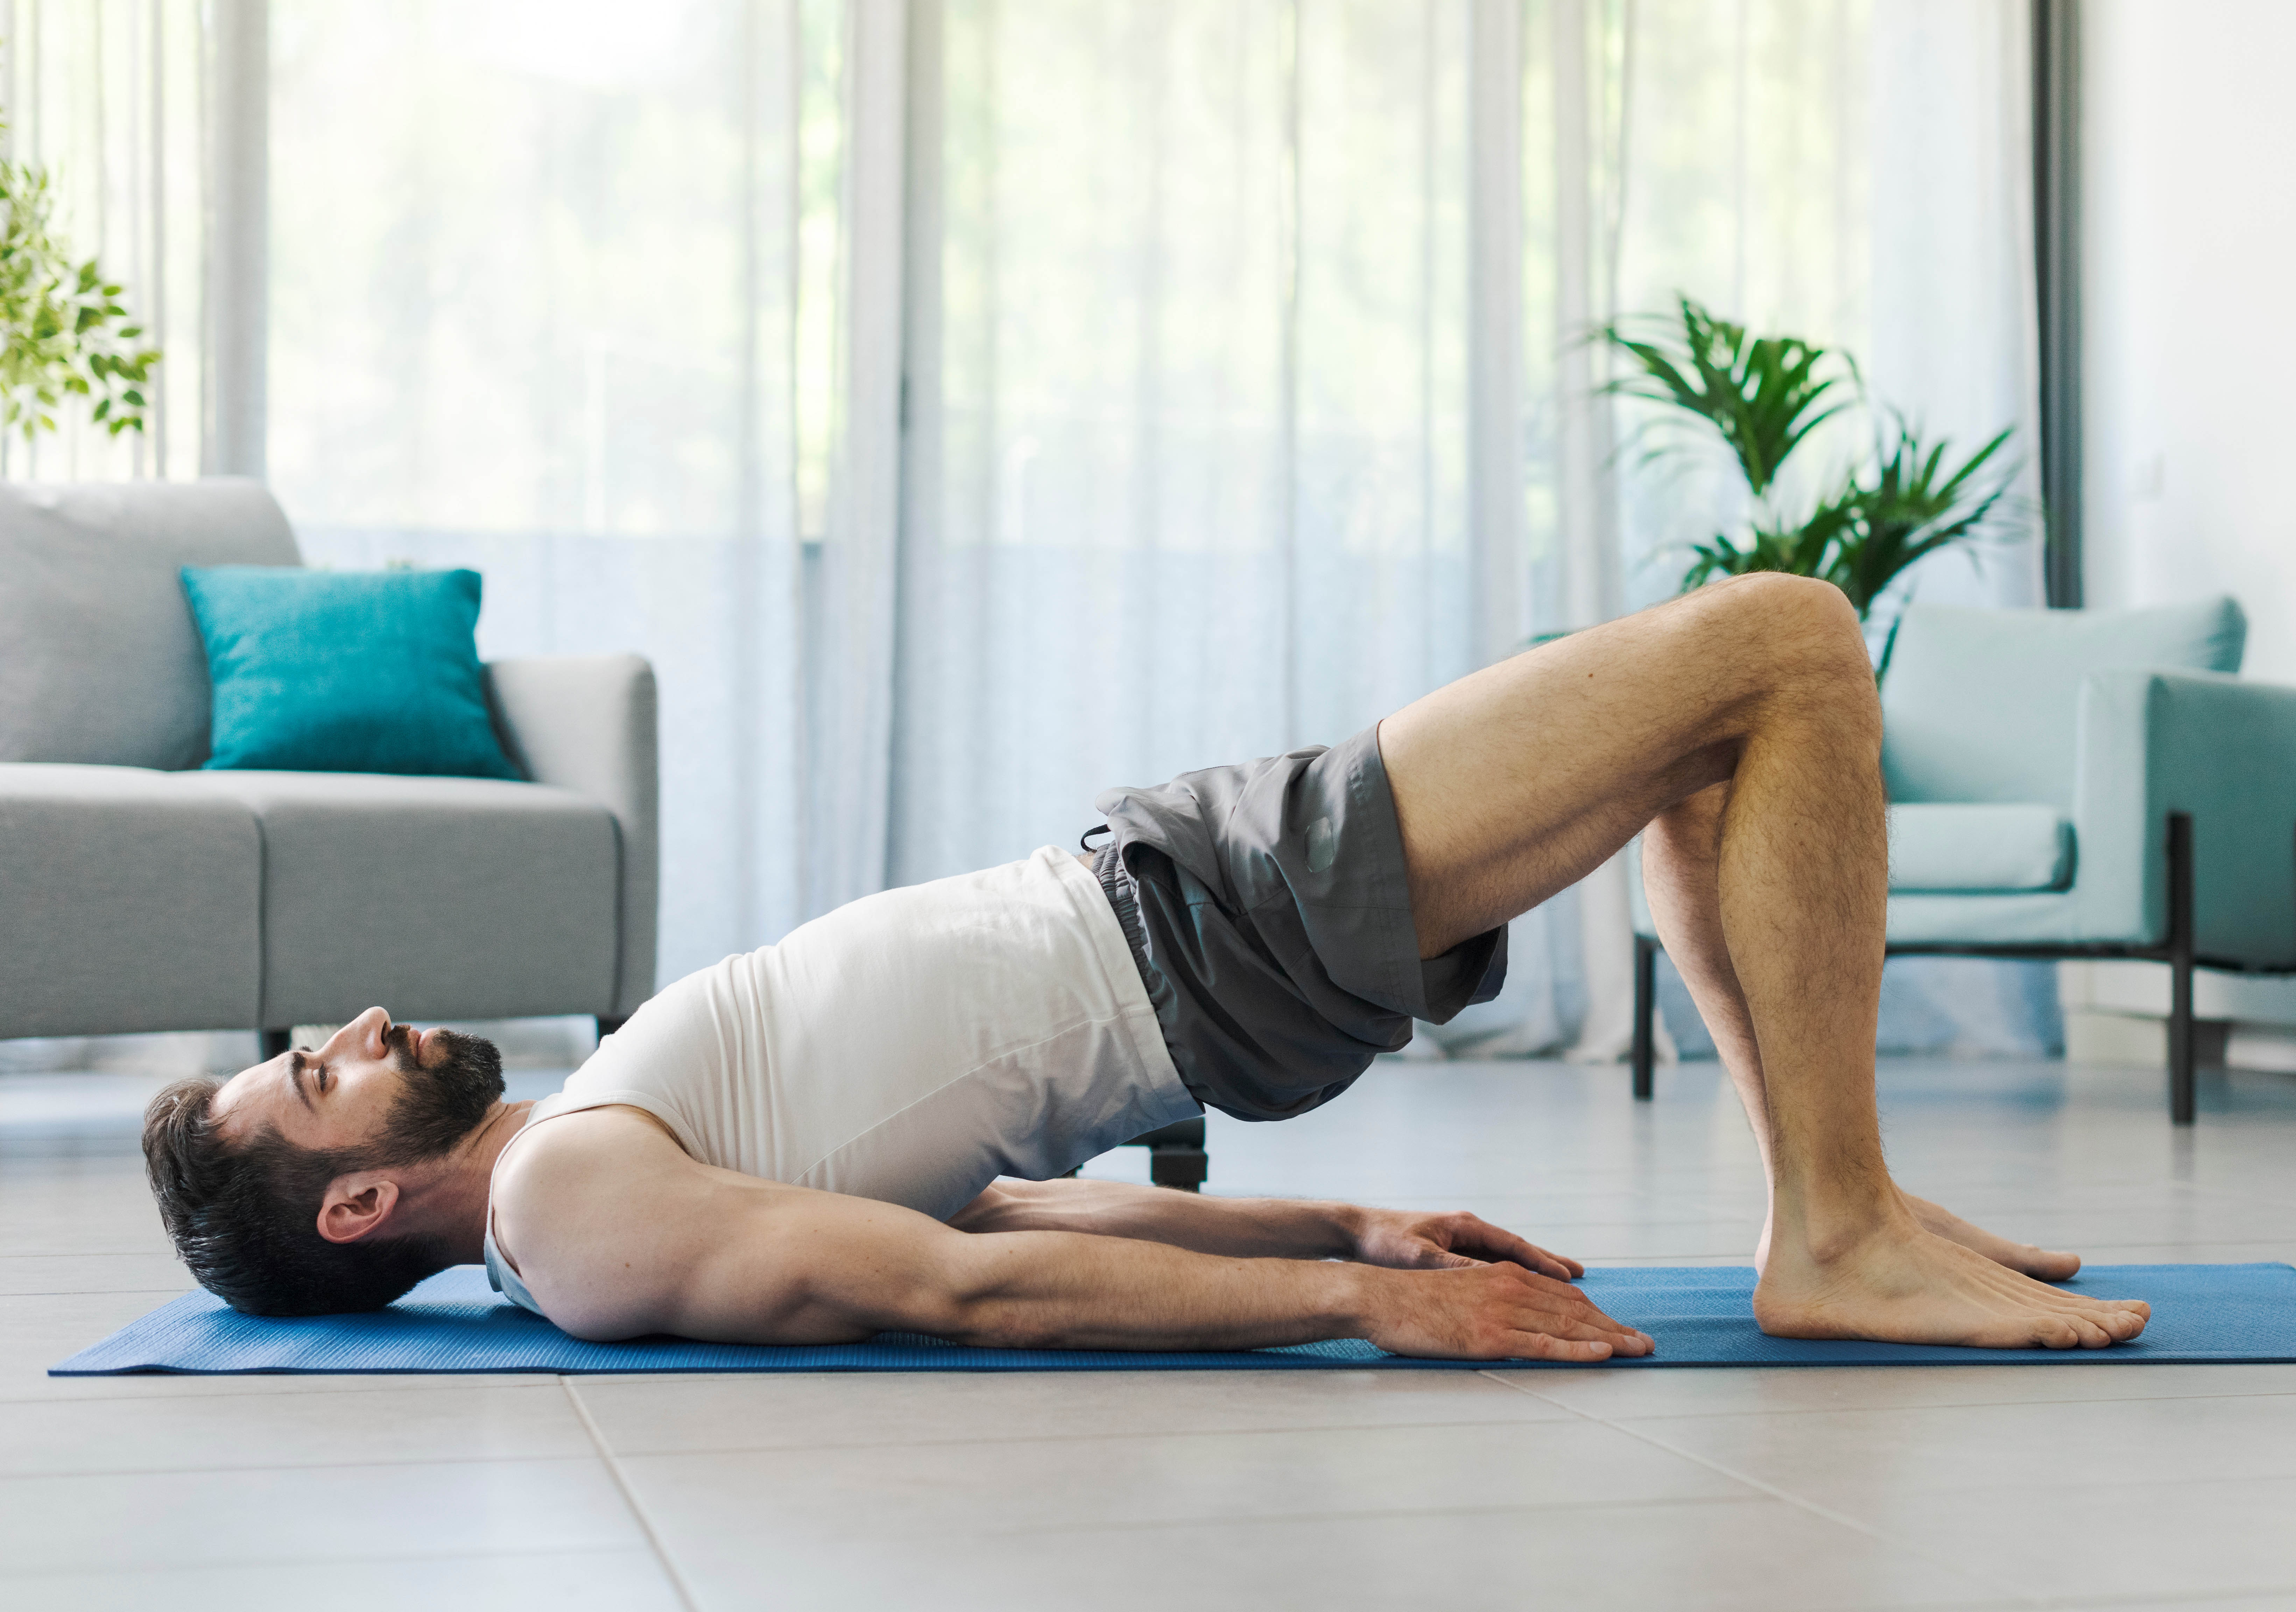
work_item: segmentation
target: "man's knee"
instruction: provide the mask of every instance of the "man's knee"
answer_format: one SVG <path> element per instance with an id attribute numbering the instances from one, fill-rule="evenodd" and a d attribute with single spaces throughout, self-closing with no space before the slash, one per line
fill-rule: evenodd
<path id="1" fill-rule="evenodd" d="M 1700 591 L 1709 595 L 1716 626 L 1744 659 L 1742 663 L 1778 691 L 1838 686 L 1873 694 L 1873 678 L 1859 618 L 1845 594 L 1832 584 L 1814 578 L 1775 573 L 1753 573 Z"/>

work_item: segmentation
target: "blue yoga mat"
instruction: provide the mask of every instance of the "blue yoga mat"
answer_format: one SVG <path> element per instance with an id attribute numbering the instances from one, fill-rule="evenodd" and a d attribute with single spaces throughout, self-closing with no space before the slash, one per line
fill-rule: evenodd
<path id="1" fill-rule="evenodd" d="M 51 1370 L 53 1377 L 165 1371 L 200 1374 L 922 1371 L 1074 1371 L 1250 1369 L 1477 1369 L 1493 1364 L 1396 1356 L 1356 1339 L 1251 1351 L 1194 1352 L 1033 1351 L 970 1347 L 912 1335 L 886 1334 L 864 1344 L 793 1347 L 709 1344 L 665 1338 L 603 1345 L 578 1340 L 492 1293 L 479 1266 L 460 1266 L 430 1278 L 384 1312 L 292 1321 L 242 1316 L 203 1291 L 176 1299 Z M 2138 1341 L 2105 1349 L 2002 1350 L 1769 1338 L 1756 1328 L 1750 1305 L 1755 1274 L 1747 1267 L 1627 1267 L 1588 1270 L 1582 1287 L 1601 1308 L 1657 1338 L 1656 1356 L 1605 1362 L 1602 1369 L 1733 1365 L 2183 1363 L 2296 1362 L 2296 1269 L 2283 1264 L 2095 1267 L 2068 1286 L 2107 1297 L 2143 1297 L 2153 1305 L 2152 1322 Z M 1519 1362 L 1514 1366 L 1554 1369 L 1554 1362 Z"/>

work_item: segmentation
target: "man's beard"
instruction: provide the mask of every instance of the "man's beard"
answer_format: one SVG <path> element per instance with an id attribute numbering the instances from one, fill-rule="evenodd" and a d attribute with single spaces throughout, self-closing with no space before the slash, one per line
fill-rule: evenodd
<path id="1" fill-rule="evenodd" d="M 394 1026 L 389 1035 L 393 1060 L 406 1079 L 403 1090 L 392 1105 L 373 1150 L 374 1167 L 396 1167 L 423 1162 L 445 1155 L 484 1121 L 504 1091 L 498 1048 L 482 1037 L 444 1029 L 429 1032 L 427 1040 L 444 1048 L 445 1055 L 433 1068 L 417 1064 L 406 1027 Z"/>

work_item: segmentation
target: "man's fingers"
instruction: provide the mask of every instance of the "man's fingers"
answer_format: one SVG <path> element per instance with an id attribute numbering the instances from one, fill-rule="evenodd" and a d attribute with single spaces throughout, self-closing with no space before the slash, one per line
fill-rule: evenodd
<path id="1" fill-rule="evenodd" d="M 1603 1338 L 1636 1348 L 1654 1346 L 1654 1341 L 1645 1333 L 1611 1317 L 1587 1303 L 1560 1309 L 1535 1303 L 1528 1306 L 1528 1324 L 1531 1329 L 1553 1331 L 1561 1336 L 1581 1338 Z"/>
<path id="2" fill-rule="evenodd" d="M 1570 1265 L 1532 1246 L 1514 1240 L 1478 1241 L 1461 1238 L 1447 1243 L 1423 1237 L 1418 1240 L 1414 1262 L 1421 1269 L 1455 1269 L 1503 1263 L 1566 1282 L 1573 1272 Z"/>
<path id="3" fill-rule="evenodd" d="M 1552 1279 L 1569 1281 L 1583 1273 L 1583 1267 L 1576 1262 L 1561 1257 L 1548 1251 L 1516 1240 L 1515 1244 L 1503 1253 L 1502 1256 Z"/>
<path id="4" fill-rule="evenodd" d="M 1447 1250 L 1472 1254 L 1484 1262 L 1508 1262 L 1552 1278 L 1567 1281 L 1583 1275 L 1585 1267 L 1579 1262 L 1542 1248 L 1513 1232 L 1487 1222 L 1468 1212 L 1439 1215 L 1422 1223 L 1417 1235 Z"/>
<path id="5" fill-rule="evenodd" d="M 1592 1305 L 1587 1299 L 1583 1290 L 1572 1285 L 1569 1281 L 1530 1271 L 1518 1265 L 1515 1271 L 1516 1278 L 1536 1291 L 1563 1303 Z"/>
<path id="6" fill-rule="evenodd" d="M 1604 1342 L 1625 1353 L 1637 1354 L 1649 1352 L 1655 1345 L 1647 1335 L 1616 1322 L 1588 1306 L 1562 1310 L 1551 1308 L 1535 1302 L 1517 1305 L 1509 1323 L 1514 1330 L 1541 1333 L 1569 1340 Z"/>
<path id="7" fill-rule="evenodd" d="M 1609 1342 L 1599 1340 L 1571 1340 L 1540 1332 L 1519 1332 L 1514 1335 L 1508 1357 L 1521 1359 L 1543 1359 L 1591 1363 L 1610 1358 L 1614 1351 Z"/>
<path id="8" fill-rule="evenodd" d="M 1654 1341 L 1636 1330 L 1614 1325 L 1600 1326 L 1583 1322 L 1565 1322 L 1551 1329 L 1542 1327 L 1537 1330 L 1551 1330 L 1551 1335 L 1577 1341 L 1600 1341 L 1628 1354 L 1638 1354 L 1654 1350 Z"/>
<path id="9" fill-rule="evenodd" d="M 1546 1305 L 1562 1313 L 1586 1318 L 1623 1332 L 1633 1330 L 1610 1317 L 1589 1300 L 1583 1290 L 1565 1281 L 1529 1272 L 1520 1272 L 1519 1280 L 1529 1285 L 1549 1303 Z"/>
<path id="10" fill-rule="evenodd" d="M 1583 1265 L 1530 1243 L 1523 1238 L 1471 1215 L 1463 1216 L 1460 1232 L 1453 1239 L 1452 1247 L 1474 1248 L 1488 1258 L 1505 1259 L 1554 1278 L 1567 1280 L 1583 1274 Z"/>

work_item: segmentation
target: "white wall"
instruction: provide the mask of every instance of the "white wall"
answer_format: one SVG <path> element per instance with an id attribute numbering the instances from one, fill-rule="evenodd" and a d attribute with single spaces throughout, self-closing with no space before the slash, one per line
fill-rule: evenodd
<path id="1" fill-rule="evenodd" d="M 2283 0 L 2083 0 L 2086 591 L 2089 606 L 2113 609 L 2231 592 L 2249 612 L 2248 675 L 2296 683 L 2296 491 L 2284 467 L 2296 466 L 2296 101 L 2285 69 L 2296 53 L 2296 5 Z M 2071 1057 L 2110 1057 L 2114 1024 L 2166 1011 L 2166 969 L 2155 964 L 2067 965 L 2060 970 Z M 2233 1062 L 2289 1068 L 2296 1043 L 2264 1027 L 2296 1026 L 2296 983 L 2203 976 L 2195 991 L 2200 1015 L 2236 1020 Z M 2159 1047 L 2136 1036 L 2130 1057 L 2157 1062 Z"/>
<path id="2" fill-rule="evenodd" d="M 2086 583 L 2089 605 L 2110 608 L 2233 593 L 2251 618 L 2245 671 L 2255 677 L 2296 682 L 2296 96 L 2286 70 L 2296 53 L 2296 5 L 2279 0 L 2087 0 L 2084 5 Z"/>

